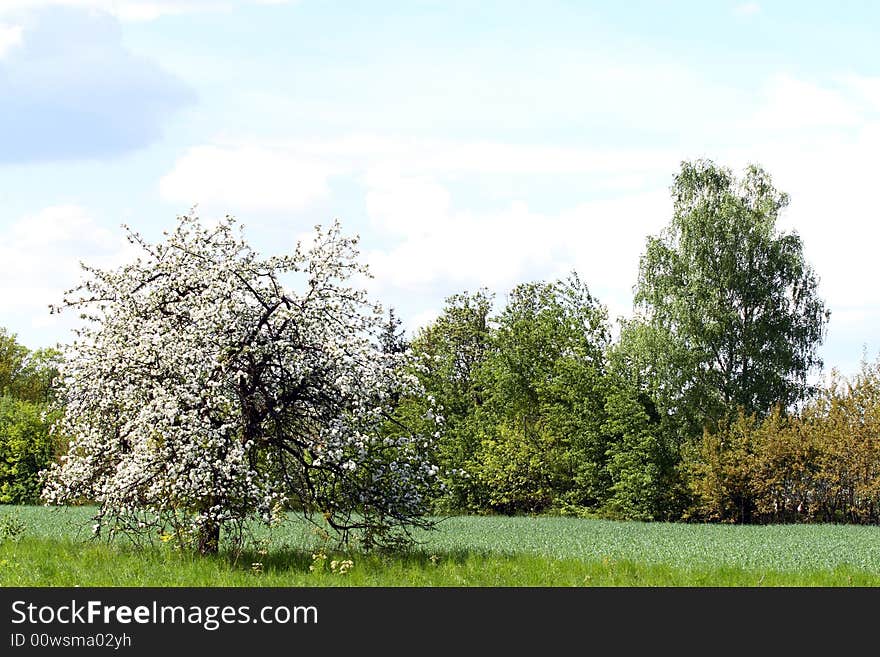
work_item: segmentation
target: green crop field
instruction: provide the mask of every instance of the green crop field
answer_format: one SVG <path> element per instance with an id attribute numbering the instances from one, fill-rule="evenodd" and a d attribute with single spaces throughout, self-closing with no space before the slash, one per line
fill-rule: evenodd
<path id="1" fill-rule="evenodd" d="M 880 586 L 880 527 L 832 525 L 745 526 L 622 522 L 552 517 L 453 517 L 441 520 L 436 531 L 418 533 L 416 547 L 396 554 L 339 552 L 321 542 L 309 524 L 295 520 L 277 529 L 256 531 L 259 547 L 238 555 L 227 552 L 215 557 L 198 557 L 162 544 L 138 550 L 121 541 L 111 544 L 90 539 L 90 519 L 93 509 L 1 506 L 0 511 L 0 585 L 9 586 L 617 586 Z"/>

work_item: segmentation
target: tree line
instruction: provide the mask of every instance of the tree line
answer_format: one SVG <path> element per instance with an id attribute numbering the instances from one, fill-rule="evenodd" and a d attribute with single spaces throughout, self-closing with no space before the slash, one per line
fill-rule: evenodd
<path id="1" fill-rule="evenodd" d="M 739 175 L 708 160 L 683 162 L 671 185 L 673 216 L 661 234 L 648 237 L 638 268 L 633 317 L 620 320 L 616 337 L 607 310 L 575 272 L 558 280 L 521 283 L 497 307 L 495 294 L 485 288 L 449 296 L 439 316 L 408 339 L 393 310 L 384 320 L 348 279 L 360 270 L 354 240 L 342 237 L 338 227 L 317 234 L 315 248 L 288 257 L 261 259 L 233 232 L 233 219 L 209 229 L 185 215 L 165 243 L 149 244 L 133 231 L 129 237 L 145 257 L 110 273 L 94 269 L 64 306 L 89 311 L 79 344 L 65 351 L 28 352 L 4 331 L 0 338 L 0 502 L 99 503 L 98 521 L 115 529 L 169 528 L 204 552 L 216 552 L 220 529 L 255 515 L 268 523 L 285 507 L 323 515 L 340 533 L 358 532 L 369 541 L 390 538 L 430 513 L 556 513 L 644 520 L 877 522 L 880 496 L 880 365 L 867 364 L 849 381 L 836 374 L 825 387 L 814 383 L 823 366 L 818 353 L 830 317 L 797 233 L 781 231 L 776 221 L 790 200 L 757 165 Z M 308 281 L 302 292 L 289 291 L 280 282 L 285 271 Z"/>
<path id="2" fill-rule="evenodd" d="M 880 488 L 880 435 L 874 425 L 880 411 L 878 367 L 868 364 L 849 382 L 836 374 L 826 388 L 812 383 L 823 366 L 817 352 L 831 316 L 818 292 L 818 277 L 805 259 L 799 235 L 778 229 L 777 219 L 789 200 L 759 166 L 748 167 L 741 178 L 709 161 L 684 162 L 672 185 L 674 216 L 662 234 L 649 237 L 639 265 L 633 317 L 621 322 L 619 337 L 612 341 L 608 313 L 575 273 L 558 281 L 524 283 L 514 289 L 499 312 L 493 312 L 494 295 L 486 289 L 451 296 L 437 320 L 419 331 L 410 345 L 424 390 L 445 409 L 446 429 L 438 448 L 445 488 L 437 503 L 445 509 L 503 513 L 555 512 L 643 520 L 668 520 L 877 522 Z M 423 399 L 406 401 L 417 409 Z"/>

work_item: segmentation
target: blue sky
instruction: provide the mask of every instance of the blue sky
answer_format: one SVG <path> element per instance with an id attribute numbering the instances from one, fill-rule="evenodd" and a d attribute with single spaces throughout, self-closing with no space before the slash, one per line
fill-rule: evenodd
<path id="1" fill-rule="evenodd" d="M 362 235 L 363 256 L 376 276 L 369 284 L 375 297 L 399 310 L 411 330 L 433 318 L 451 293 L 488 286 L 502 299 L 515 284 L 577 271 L 614 317 L 629 314 L 637 267 L 646 236 L 658 232 L 670 219 L 669 186 L 681 160 L 706 156 L 740 171 L 750 161 L 763 165 L 793 200 L 780 222 L 801 234 L 833 317 L 822 353 L 827 365 L 851 374 L 865 350 L 872 359 L 880 349 L 880 290 L 875 282 L 880 211 L 874 197 L 880 152 L 880 5 L 872 2 L 374 2 L 320 2 L 313 0 L 3 0 L 0 4 L 0 322 L 32 348 L 69 340 L 73 318 L 50 316 L 46 308 L 78 280 L 77 260 L 109 267 L 131 256 L 121 240 L 120 222 L 156 238 L 195 203 L 204 218 L 230 213 L 245 223 L 250 241 L 264 253 L 287 251 L 316 224 L 339 218 L 346 231 Z"/>

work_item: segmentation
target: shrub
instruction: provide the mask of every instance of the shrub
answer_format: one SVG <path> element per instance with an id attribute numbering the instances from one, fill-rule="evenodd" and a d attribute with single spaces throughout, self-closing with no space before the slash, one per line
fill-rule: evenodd
<path id="1" fill-rule="evenodd" d="M 40 491 L 40 471 L 48 467 L 55 455 L 55 443 L 50 434 L 49 428 L 50 419 L 47 415 L 45 406 L 21 400 L 8 396 L 2 396 L 0 400 L 0 503 L 17 504 L 33 504 L 38 502 Z"/>

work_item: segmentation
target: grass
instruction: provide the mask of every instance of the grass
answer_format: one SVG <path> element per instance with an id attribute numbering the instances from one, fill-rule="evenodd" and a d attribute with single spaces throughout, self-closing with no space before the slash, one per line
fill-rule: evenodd
<path id="1" fill-rule="evenodd" d="M 454 517 L 443 520 L 435 532 L 419 534 L 416 548 L 395 554 L 336 553 L 323 546 L 305 523 L 293 521 L 262 536 L 268 541 L 266 551 L 202 558 L 161 545 L 141 550 L 120 543 L 95 542 L 89 538 L 90 508 L 0 507 L 0 528 L 4 518 L 15 517 L 24 529 L 22 535 L 0 541 L 0 586 L 596 586 L 880 586 L 880 527 L 823 525 L 743 526 L 621 522 L 552 517 Z M 330 561 L 352 560 L 352 568 L 344 573 L 331 570 Z M 312 559 L 320 551 L 328 558 Z"/>

